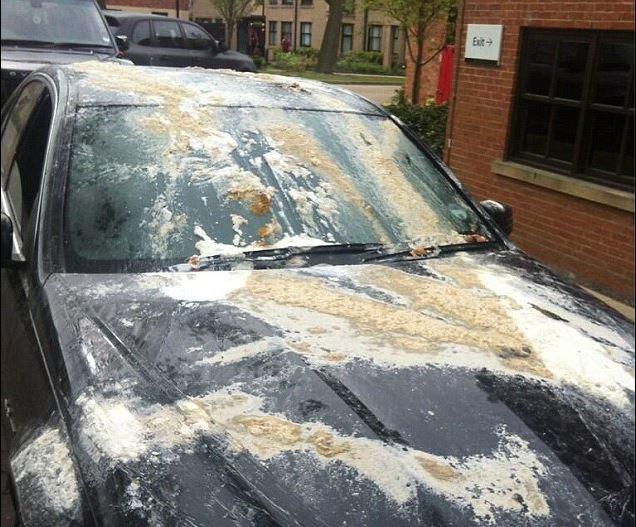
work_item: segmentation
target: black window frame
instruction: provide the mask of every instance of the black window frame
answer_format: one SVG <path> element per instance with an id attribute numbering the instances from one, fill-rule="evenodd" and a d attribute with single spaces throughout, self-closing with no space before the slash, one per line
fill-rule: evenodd
<path id="1" fill-rule="evenodd" d="M 288 36 L 288 39 L 291 43 L 293 35 L 293 22 L 289 21 L 281 21 L 281 40 L 287 36 Z M 285 26 L 289 28 L 289 32 L 288 33 L 284 31 Z"/>
<path id="2" fill-rule="evenodd" d="M 342 23 L 341 26 L 340 52 L 342 54 L 347 53 L 353 51 L 354 24 L 350 23 Z M 344 44 L 346 38 L 349 42 L 349 49 L 347 50 L 343 49 L 345 48 Z M 345 33 L 345 27 L 350 29 L 350 34 Z"/>
<path id="3" fill-rule="evenodd" d="M 634 174 L 625 173 L 628 152 L 631 142 L 629 136 L 630 125 L 633 142 L 634 114 L 633 100 L 634 86 L 634 53 L 632 57 L 623 107 L 595 102 L 597 87 L 599 79 L 598 72 L 601 45 L 609 43 L 634 44 L 634 33 L 625 31 L 530 28 L 523 28 L 520 37 L 520 51 L 510 130 L 506 153 L 506 159 L 619 190 L 634 192 Z M 557 72 L 561 42 L 583 42 L 589 44 L 583 76 L 582 92 L 579 100 L 556 97 Z M 595 120 L 601 115 L 619 115 L 623 117 L 622 132 L 614 173 L 590 165 L 593 149 Z M 542 95 L 526 92 L 530 67 L 530 55 L 533 41 L 555 41 L 555 50 L 550 68 L 548 95 Z M 564 108 L 577 109 L 579 113 L 574 137 L 572 159 L 568 162 L 550 156 L 557 110 Z M 532 105 L 549 109 L 545 146 L 542 154 L 524 151 L 524 141 L 528 124 L 527 118 Z"/>
<path id="4" fill-rule="evenodd" d="M 367 35 L 367 51 L 382 52 L 382 46 L 383 26 L 378 24 L 369 25 Z M 379 29 L 379 36 L 372 35 L 372 30 Z M 372 42 L 374 42 L 377 41 L 377 50 L 372 46 Z"/>
<path id="5" fill-rule="evenodd" d="M 299 42 L 300 47 L 311 47 L 312 43 L 312 22 L 300 22 L 300 44 Z M 304 31 L 307 27 L 308 25 L 309 31 Z M 307 38 L 307 41 L 304 40 Z"/>
<path id="6" fill-rule="evenodd" d="M 278 45 L 278 21 L 271 21 L 271 19 L 268 23 L 268 45 L 273 46 Z"/>
<path id="7" fill-rule="evenodd" d="M 300 0 L 300 5 L 305 7 L 309 7 L 313 6 L 313 0 Z"/>

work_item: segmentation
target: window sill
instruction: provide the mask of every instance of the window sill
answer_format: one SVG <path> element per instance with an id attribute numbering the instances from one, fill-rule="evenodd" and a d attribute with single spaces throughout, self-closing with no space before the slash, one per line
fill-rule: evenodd
<path id="1" fill-rule="evenodd" d="M 635 199 L 634 194 L 566 176 L 514 162 L 494 160 L 491 165 L 491 170 L 496 174 L 539 186 L 559 192 L 633 213 L 635 209 Z"/>

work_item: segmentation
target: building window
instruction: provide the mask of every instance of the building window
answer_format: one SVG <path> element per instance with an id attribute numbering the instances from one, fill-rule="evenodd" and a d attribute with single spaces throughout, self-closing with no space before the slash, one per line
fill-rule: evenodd
<path id="1" fill-rule="evenodd" d="M 269 5 L 276 5 L 278 4 L 278 0 L 269 0 Z"/>
<path id="2" fill-rule="evenodd" d="M 284 5 L 293 5 L 293 0 L 281 0 L 281 4 Z"/>
<path id="3" fill-rule="evenodd" d="M 392 25 L 391 28 L 391 51 L 394 58 L 396 58 L 400 55 L 399 42 L 400 34 L 400 30 L 399 26 Z"/>
<path id="4" fill-rule="evenodd" d="M 300 47 L 311 47 L 311 30 L 312 24 L 308 22 L 301 22 L 300 27 Z"/>
<path id="5" fill-rule="evenodd" d="M 352 51 L 353 45 L 353 24 L 342 24 L 341 29 L 341 46 L 340 46 L 342 54 Z"/>
<path id="6" fill-rule="evenodd" d="M 369 51 L 381 51 L 382 26 L 378 25 L 371 25 L 368 30 L 367 49 Z"/>
<path id="7" fill-rule="evenodd" d="M 313 0 L 301 0 L 300 3 L 301 6 L 312 6 L 313 4 Z"/>
<path id="8" fill-rule="evenodd" d="M 268 41 L 269 45 L 274 46 L 278 44 L 277 33 L 277 22 L 275 21 L 270 21 L 269 24 L 269 34 Z"/>
<path id="9" fill-rule="evenodd" d="M 633 35 L 618 32 L 558 31 L 528 29 L 523 32 L 517 99 L 509 151 L 509 158 L 525 163 L 616 188 L 634 192 L 633 159 L 634 107 L 633 94 L 634 50 Z"/>
<path id="10" fill-rule="evenodd" d="M 281 22 L 281 40 L 285 38 L 286 38 L 290 43 L 292 39 L 292 22 Z"/>

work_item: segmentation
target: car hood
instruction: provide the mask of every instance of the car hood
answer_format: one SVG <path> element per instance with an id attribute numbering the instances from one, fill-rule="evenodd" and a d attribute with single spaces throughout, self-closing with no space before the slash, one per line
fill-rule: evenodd
<path id="1" fill-rule="evenodd" d="M 106 59 L 115 55 L 115 51 L 100 53 L 96 53 L 67 50 L 36 49 L 3 47 L 1 53 L 1 70 L 23 71 L 30 72 L 45 66 L 53 64 L 68 64 L 92 60 L 101 60 Z"/>
<path id="2" fill-rule="evenodd" d="M 287 269 L 115 275 L 52 275 L 44 287 L 63 356 L 61 370 L 74 452 L 95 511 L 105 525 L 254 525 L 566 525 L 628 524 L 633 518 L 634 326 L 517 253 L 491 254 L 385 265 L 327 266 Z"/>

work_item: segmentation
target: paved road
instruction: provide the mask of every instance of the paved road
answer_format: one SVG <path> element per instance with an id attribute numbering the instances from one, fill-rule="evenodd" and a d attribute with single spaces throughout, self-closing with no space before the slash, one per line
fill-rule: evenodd
<path id="1" fill-rule="evenodd" d="M 338 86 L 354 92 L 370 100 L 379 104 L 387 104 L 393 96 L 400 87 L 401 86 L 389 85 L 338 85 Z"/>

